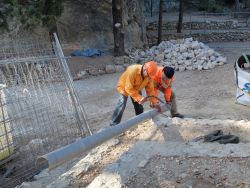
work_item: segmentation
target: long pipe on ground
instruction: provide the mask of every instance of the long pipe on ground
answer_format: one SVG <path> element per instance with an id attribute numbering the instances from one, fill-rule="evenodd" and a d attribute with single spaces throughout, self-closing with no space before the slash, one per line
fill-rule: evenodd
<path id="1" fill-rule="evenodd" d="M 139 123 L 147 119 L 149 119 L 154 117 L 159 113 L 157 109 L 153 109 L 148 111 L 134 117 L 124 122 L 112 127 L 110 127 L 100 132 L 87 137 L 81 139 L 71 144 L 70 144 L 39 157 L 37 161 L 37 165 L 41 165 L 45 168 L 53 169 L 54 168 L 76 157 L 77 157 L 83 153 L 88 151 L 93 148 L 116 136 L 120 135 L 121 133 L 126 131 Z M 164 112 L 170 109 L 170 105 L 166 104 L 162 104 L 161 107 L 161 111 Z"/>

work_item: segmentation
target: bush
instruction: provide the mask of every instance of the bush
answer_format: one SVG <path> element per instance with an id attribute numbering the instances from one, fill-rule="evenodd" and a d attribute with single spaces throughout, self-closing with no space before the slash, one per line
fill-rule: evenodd
<path id="1" fill-rule="evenodd" d="M 207 9 L 208 12 L 215 12 L 213 13 L 223 12 L 223 7 L 215 2 L 217 1 L 215 0 L 208 0 L 208 4 Z"/>
<path id="2" fill-rule="evenodd" d="M 33 1 L 29 0 L 4 0 L 2 4 L 8 7 L 7 11 L 2 15 L 4 20 L 7 20 L 8 17 L 11 17 L 20 21 L 26 29 L 27 28 L 31 29 L 37 25 L 41 25 L 49 28 L 53 28 L 55 26 L 56 20 L 57 17 L 60 16 L 63 10 L 63 6 L 62 4 L 63 0 L 37 0 Z"/>

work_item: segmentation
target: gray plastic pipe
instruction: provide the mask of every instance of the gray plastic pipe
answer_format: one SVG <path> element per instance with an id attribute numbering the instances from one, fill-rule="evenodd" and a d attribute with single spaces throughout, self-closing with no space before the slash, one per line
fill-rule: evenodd
<path id="1" fill-rule="evenodd" d="M 134 126 L 143 121 L 147 119 L 153 118 L 155 116 L 160 113 L 156 109 L 152 109 L 139 115 L 132 118 L 124 122 L 112 127 L 110 127 L 100 132 L 84 138 L 80 139 L 73 143 L 46 154 L 38 158 L 37 163 L 37 165 L 44 167 L 42 168 L 47 168 L 52 169 L 74 158 L 79 156 L 81 154 L 88 151 L 93 148 L 114 137 L 119 135 Z M 170 109 L 170 105 L 166 104 L 162 104 L 161 107 L 162 112 L 164 112 Z"/>

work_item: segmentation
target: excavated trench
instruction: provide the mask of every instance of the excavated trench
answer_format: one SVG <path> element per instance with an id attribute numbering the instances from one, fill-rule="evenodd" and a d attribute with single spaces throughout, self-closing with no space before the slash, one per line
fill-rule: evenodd
<path id="1" fill-rule="evenodd" d="M 153 141 L 149 139 L 140 140 L 133 145 L 129 150 L 121 155 L 118 160 L 106 166 L 100 175 L 91 182 L 88 187 L 198 187 L 250 187 L 250 139 L 248 136 L 250 132 L 250 122 L 246 121 L 225 120 L 197 119 L 186 118 L 186 119 L 173 118 L 173 119 L 161 116 L 157 116 L 153 121 L 158 130 L 157 134 L 159 139 Z M 231 134 L 239 137 L 241 143 L 235 144 L 220 144 L 217 142 L 204 143 L 202 139 L 195 141 L 193 139 L 207 134 L 216 130 L 221 130 L 225 134 Z"/>

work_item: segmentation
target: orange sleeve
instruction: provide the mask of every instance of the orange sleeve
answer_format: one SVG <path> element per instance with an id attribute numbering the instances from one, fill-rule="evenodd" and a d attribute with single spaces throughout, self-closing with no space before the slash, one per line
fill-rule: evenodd
<path id="1" fill-rule="evenodd" d="M 128 75 L 125 82 L 125 90 L 134 100 L 135 101 L 139 102 L 142 98 L 143 97 L 139 94 L 138 90 L 134 89 L 134 88 L 133 84 L 135 80 L 135 75 L 134 77 L 133 71 L 130 71 L 128 74 Z"/>
<path id="2" fill-rule="evenodd" d="M 170 102 L 171 98 L 172 90 L 172 84 L 174 80 L 174 77 L 172 77 L 171 82 L 171 84 L 168 88 L 164 89 L 164 97 L 166 102 Z"/>
<path id="3" fill-rule="evenodd" d="M 166 88 L 168 89 L 164 89 L 164 97 L 166 102 L 170 102 L 172 92 L 172 88 L 170 87 Z"/>

